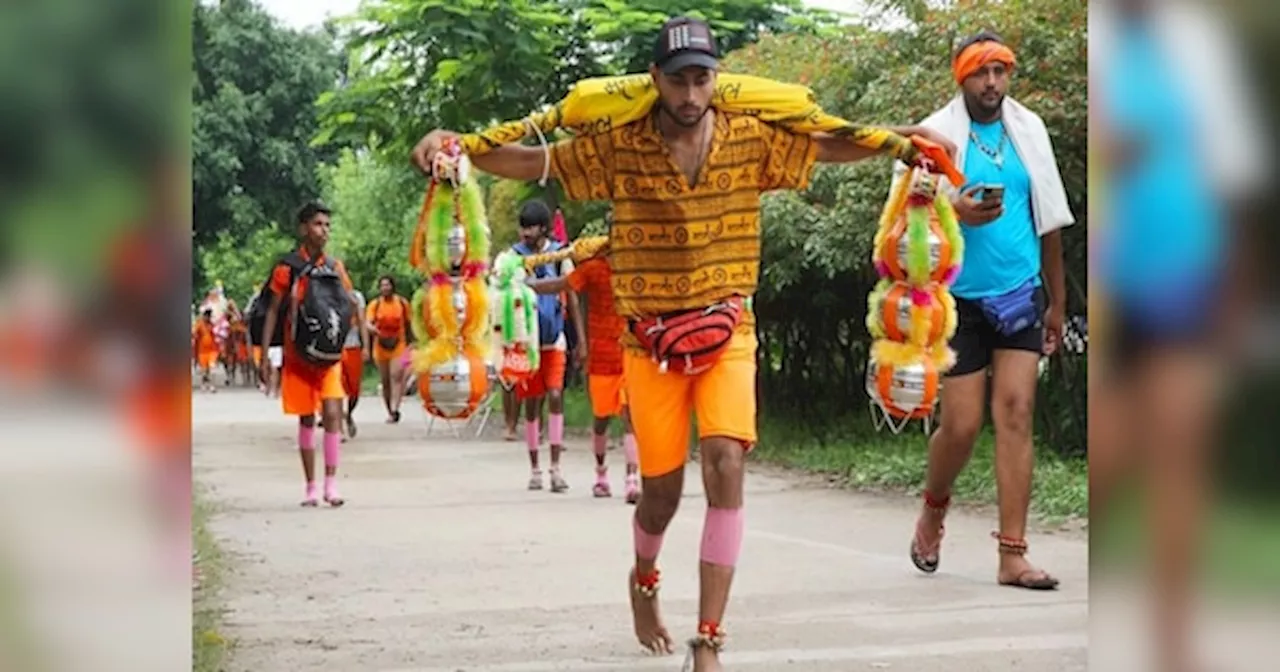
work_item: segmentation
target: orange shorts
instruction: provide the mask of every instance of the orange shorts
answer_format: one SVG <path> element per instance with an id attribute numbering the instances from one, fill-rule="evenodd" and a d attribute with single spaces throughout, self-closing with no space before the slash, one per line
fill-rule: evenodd
<path id="1" fill-rule="evenodd" d="M 321 373 L 302 374 L 295 370 L 291 362 L 286 361 L 281 374 L 281 395 L 284 413 L 288 415 L 301 416 L 313 415 L 319 413 L 325 400 L 340 400 L 344 398 L 341 363 L 332 365 Z"/>
<path id="2" fill-rule="evenodd" d="M 263 347 L 256 345 L 252 347 L 252 351 L 253 363 L 255 367 L 260 367 L 262 359 Z"/>
<path id="3" fill-rule="evenodd" d="M 378 364 L 388 363 L 404 354 L 407 345 L 402 339 L 394 349 L 389 350 L 385 349 L 375 340 L 373 344 L 373 359 Z"/>
<path id="4" fill-rule="evenodd" d="M 363 348 L 357 346 L 344 349 L 341 363 L 343 389 L 347 398 L 358 398 L 360 394 L 364 363 Z"/>
<path id="5" fill-rule="evenodd" d="M 541 350 L 540 355 L 539 369 L 523 382 L 516 387 L 518 399 L 538 398 L 546 396 L 547 392 L 553 390 L 563 390 L 567 359 L 565 350 Z"/>
<path id="6" fill-rule="evenodd" d="M 625 383 L 624 375 L 619 374 L 611 375 L 589 374 L 588 379 L 588 389 L 594 418 L 606 418 L 620 416 L 623 408 L 626 404 Z"/>
<path id="7" fill-rule="evenodd" d="M 723 437 L 739 441 L 749 450 L 757 440 L 756 421 L 756 358 L 757 342 L 754 332 L 735 333 L 721 358 L 711 369 L 692 376 L 676 373 L 661 373 L 657 364 L 646 354 L 627 349 L 624 354 L 625 383 L 638 450 L 639 468 L 642 476 L 651 478 L 674 472 L 686 463 L 690 446 L 690 415 L 696 415 L 699 438 Z"/>
<path id="8" fill-rule="evenodd" d="M 211 369 L 217 362 L 219 354 L 216 350 L 211 352 L 202 352 L 198 353 L 198 361 L 200 369 Z"/>

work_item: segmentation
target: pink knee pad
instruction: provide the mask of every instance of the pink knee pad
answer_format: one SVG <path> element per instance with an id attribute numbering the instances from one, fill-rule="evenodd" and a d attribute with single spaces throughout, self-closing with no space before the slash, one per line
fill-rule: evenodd
<path id="1" fill-rule="evenodd" d="M 633 516 L 633 531 L 635 552 L 638 557 L 648 560 L 656 559 L 660 552 L 663 542 L 663 534 L 653 534 L 646 531 L 640 526 L 637 518 Z"/>
<path id="2" fill-rule="evenodd" d="M 562 446 L 564 437 L 564 418 L 563 414 L 554 414 L 549 414 L 548 436 L 549 444 L 557 446 Z"/>
<path id="3" fill-rule="evenodd" d="M 314 442 L 314 438 L 315 430 L 314 426 L 309 427 L 303 425 L 299 425 L 298 438 L 298 446 L 300 450 L 309 451 L 314 451 L 315 447 Z"/>
<path id="4" fill-rule="evenodd" d="M 340 456 L 341 434 L 326 432 L 323 437 L 324 457 L 325 467 L 338 467 Z"/>
<path id="5" fill-rule="evenodd" d="M 629 433 L 624 436 L 624 447 L 626 464 L 630 465 L 634 465 L 638 464 L 638 452 L 637 443 L 634 434 Z"/>
<path id="6" fill-rule="evenodd" d="M 700 557 L 703 562 L 720 566 L 735 567 L 742 546 L 744 519 L 742 509 L 725 509 L 708 507 L 705 518 Z"/>
<path id="7" fill-rule="evenodd" d="M 594 455 L 599 456 L 604 456 L 607 451 L 608 436 L 604 434 L 593 434 L 592 438 Z"/>

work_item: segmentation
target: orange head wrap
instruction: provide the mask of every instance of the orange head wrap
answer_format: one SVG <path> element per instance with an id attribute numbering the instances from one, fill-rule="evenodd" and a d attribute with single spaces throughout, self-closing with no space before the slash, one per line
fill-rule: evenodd
<path id="1" fill-rule="evenodd" d="M 970 76 L 989 63 L 994 62 L 1004 62 L 1011 68 L 1017 63 L 1013 51 L 1005 45 L 995 41 L 988 40 L 975 43 L 962 50 L 955 58 L 953 62 L 953 72 L 957 83 L 961 84 Z"/>

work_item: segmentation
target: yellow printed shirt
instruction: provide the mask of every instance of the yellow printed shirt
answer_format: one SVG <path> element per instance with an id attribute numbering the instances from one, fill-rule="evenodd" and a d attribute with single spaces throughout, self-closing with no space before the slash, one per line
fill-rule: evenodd
<path id="1" fill-rule="evenodd" d="M 551 170 L 571 200 L 609 200 L 614 202 L 614 222 L 610 235 L 610 261 L 616 307 L 621 316 L 638 319 L 674 311 L 704 307 L 731 296 L 751 297 L 756 292 L 760 271 L 760 195 L 768 190 L 805 188 L 817 156 L 817 142 L 808 134 L 796 134 L 751 116 L 717 111 L 710 151 L 695 185 L 691 187 L 669 153 L 652 115 L 603 133 L 584 135 L 556 144 L 551 151 Z M 748 314 L 746 325 L 755 322 Z"/>

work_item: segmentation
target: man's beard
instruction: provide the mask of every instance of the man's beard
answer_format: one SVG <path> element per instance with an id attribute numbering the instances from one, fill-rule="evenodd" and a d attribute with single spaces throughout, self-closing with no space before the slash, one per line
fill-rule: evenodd
<path id="1" fill-rule="evenodd" d="M 998 115 L 1002 109 L 1005 96 L 999 93 L 994 103 L 989 104 L 984 100 L 985 92 L 973 97 L 966 96 L 966 101 L 971 109 L 984 113 L 987 116 L 993 117 Z"/>
<path id="2" fill-rule="evenodd" d="M 709 106 L 703 109 L 701 113 L 692 122 L 685 122 L 679 114 L 678 111 L 664 101 L 660 101 L 661 108 L 674 123 L 686 128 L 694 128 L 699 124 L 710 108 Z"/>

